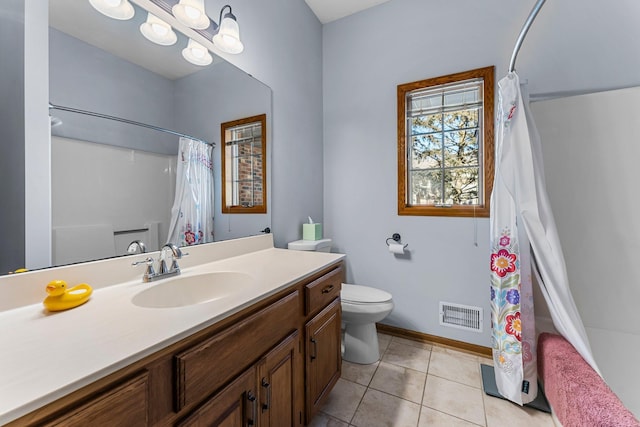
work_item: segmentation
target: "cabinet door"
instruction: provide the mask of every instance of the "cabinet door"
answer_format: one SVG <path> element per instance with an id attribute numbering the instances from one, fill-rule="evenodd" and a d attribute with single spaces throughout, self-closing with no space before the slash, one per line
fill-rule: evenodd
<path id="1" fill-rule="evenodd" d="M 257 425 L 258 405 L 256 394 L 256 367 L 251 367 L 242 374 L 226 387 L 198 408 L 187 418 L 176 425 L 180 427 L 212 426 L 219 427 L 245 427 Z"/>
<path id="2" fill-rule="evenodd" d="M 306 360 L 307 400 L 307 421 L 311 420 L 339 378 L 341 373 L 341 310 L 339 297 L 336 299 L 306 324 Z"/>
<path id="3" fill-rule="evenodd" d="M 260 426 L 290 427 L 302 425 L 302 401 L 299 397 L 301 393 L 297 392 L 303 388 L 301 367 L 300 340 L 298 331 L 295 331 L 278 345 L 266 354 L 260 362 L 258 367 L 259 383 Z"/>
<path id="4" fill-rule="evenodd" d="M 45 425 L 50 426 L 100 426 L 104 425 L 137 426 L 147 425 L 148 393 L 148 374 L 145 372 L 103 393 L 81 406 Z"/>

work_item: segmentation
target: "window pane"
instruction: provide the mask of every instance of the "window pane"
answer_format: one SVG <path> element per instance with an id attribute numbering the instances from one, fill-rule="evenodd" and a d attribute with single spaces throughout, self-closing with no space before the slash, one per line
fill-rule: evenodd
<path id="1" fill-rule="evenodd" d="M 411 161 L 411 169 L 423 169 L 443 166 L 442 151 L 442 134 L 430 134 L 426 135 L 416 136 L 412 138 Z"/>
<path id="2" fill-rule="evenodd" d="M 470 128 L 478 128 L 478 122 L 479 112 L 477 108 L 472 109 L 458 110 L 457 111 L 449 112 L 444 114 L 444 130 L 452 130 Z"/>
<path id="3" fill-rule="evenodd" d="M 444 202 L 450 204 L 478 204 L 478 196 L 479 182 L 478 178 L 479 168 L 460 168 L 458 169 L 451 169 L 445 170 L 445 193 Z"/>
<path id="4" fill-rule="evenodd" d="M 409 198 L 408 203 L 413 205 L 426 204 L 433 204 L 441 202 L 442 192 L 442 170 L 427 170 L 425 171 L 411 171 L 409 178 Z"/>
<path id="5" fill-rule="evenodd" d="M 410 98 L 411 100 L 409 104 L 410 113 L 418 113 L 418 114 L 422 111 L 440 107 L 442 106 L 442 98 L 441 93 L 434 93 L 434 94 L 419 96 Z"/>
<path id="6" fill-rule="evenodd" d="M 466 130 L 447 132 L 445 134 L 445 167 L 453 167 L 473 165 L 475 166 L 479 164 L 479 150 L 478 129 L 473 130 Z"/>
<path id="7" fill-rule="evenodd" d="M 416 117 L 411 118 L 411 133 L 412 135 L 428 133 L 437 132 L 442 130 L 442 116 L 439 112 L 438 114 L 425 115 L 421 115 Z"/>
<path id="8" fill-rule="evenodd" d="M 444 97 L 445 99 L 444 105 L 446 106 L 462 105 L 467 104 L 476 103 L 480 100 L 479 93 L 479 88 L 475 87 L 476 88 L 470 88 L 453 90 L 446 92 Z"/>
<path id="9" fill-rule="evenodd" d="M 259 180 L 254 181 L 253 186 L 253 198 L 254 196 L 253 204 L 256 205 L 262 205 L 263 203 L 262 196 L 263 192 L 261 176 Z"/>

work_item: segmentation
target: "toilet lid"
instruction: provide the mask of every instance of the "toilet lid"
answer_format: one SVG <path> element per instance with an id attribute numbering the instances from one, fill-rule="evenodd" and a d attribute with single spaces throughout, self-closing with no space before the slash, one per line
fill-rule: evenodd
<path id="1" fill-rule="evenodd" d="M 346 284 L 342 284 L 341 296 L 341 300 L 353 303 L 378 303 L 387 302 L 392 299 L 392 295 L 385 291 L 379 289 L 366 286 Z"/>

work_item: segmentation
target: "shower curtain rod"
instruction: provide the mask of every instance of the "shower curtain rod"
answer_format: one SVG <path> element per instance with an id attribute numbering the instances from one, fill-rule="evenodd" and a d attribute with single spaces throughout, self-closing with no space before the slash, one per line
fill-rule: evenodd
<path id="1" fill-rule="evenodd" d="M 204 143 L 215 148 L 216 144 L 212 142 L 208 142 L 192 136 L 167 129 L 156 126 L 134 121 L 127 119 L 117 117 L 74 108 L 56 105 L 49 103 L 49 109 L 64 111 L 81 114 L 92 116 L 134 125 L 178 136 L 187 138 Z"/>
<path id="2" fill-rule="evenodd" d="M 529 15 L 522 28 L 515 45 L 511 58 L 509 68 L 509 73 L 514 72 L 515 68 L 515 64 L 517 55 L 529 29 L 546 0 L 538 0 L 532 9 Z"/>

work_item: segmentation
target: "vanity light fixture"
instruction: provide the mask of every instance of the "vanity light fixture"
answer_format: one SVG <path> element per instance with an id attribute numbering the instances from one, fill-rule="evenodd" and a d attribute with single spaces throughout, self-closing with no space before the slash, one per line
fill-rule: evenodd
<path id="1" fill-rule="evenodd" d="M 238 54 L 242 52 L 244 48 L 243 44 L 240 40 L 239 31 L 239 27 L 235 15 L 233 15 L 231 5 L 225 5 L 221 10 L 219 20 L 220 23 L 219 28 L 216 22 L 212 23 L 214 31 L 213 42 L 218 48 L 224 52 L 232 54 Z M 228 12 L 223 17 L 223 13 L 226 8 L 228 8 Z"/>
<path id="2" fill-rule="evenodd" d="M 172 12 L 178 21 L 185 25 L 194 29 L 205 29 L 209 27 L 210 21 L 205 12 L 204 0 L 180 0 L 180 2 L 172 7 Z"/>
<path id="3" fill-rule="evenodd" d="M 167 46 L 175 44 L 177 40 L 177 36 L 170 25 L 149 12 L 146 22 L 140 25 L 140 30 L 144 37 L 152 42 L 160 45 Z"/>
<path id="4" fill-rule="evenodd" d="M 89 0 L 89 3 L 99 12 L 111 18 L 119 20 L 126 20 L 130 19 L 134 16 L 135 12 L 133 7 L 128 0 Z"/>
<path id="5" fill-rule="evenodd" d="M 191 63 L 195 65 L 203 66 L 210 65 L 213 59 L 207 48 L 198 43 L 191 39 L 190 38 L 188 44 L 186 48 L 182 50 L 182 54 L 185 59 Z"/>

